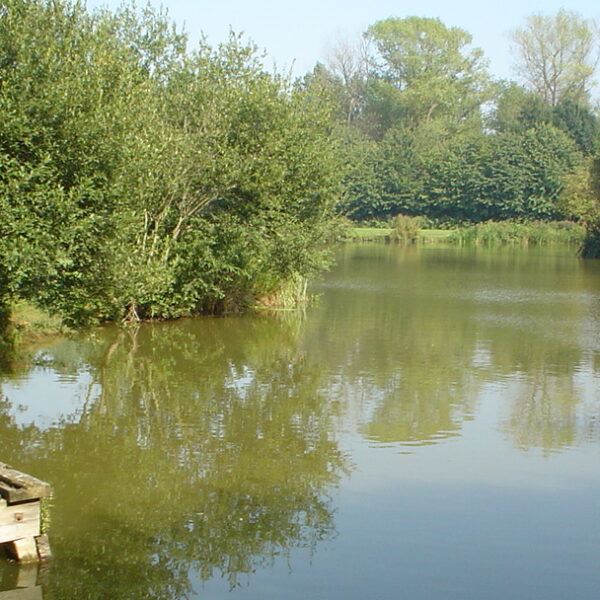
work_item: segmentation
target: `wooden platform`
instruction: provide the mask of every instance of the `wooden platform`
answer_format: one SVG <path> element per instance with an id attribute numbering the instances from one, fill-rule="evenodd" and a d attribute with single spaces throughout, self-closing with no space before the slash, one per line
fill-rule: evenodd
<path id="1" fill-rule="evenodd" d="M 51 488 L 49 484 L 12 468 L 0 462 L 0 544 L 4 544 L 9 554 L 19 561 L 35 561 L 50 558 L 50 552 L 47 537 L 41 534 L 41 499 L 51 496 Z"/>

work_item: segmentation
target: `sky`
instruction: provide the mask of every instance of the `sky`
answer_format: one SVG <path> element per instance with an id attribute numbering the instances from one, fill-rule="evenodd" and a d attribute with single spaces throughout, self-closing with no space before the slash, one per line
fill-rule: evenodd
<path id="1" fill-rule="evenodd" d="M 329 46 L 339 37 L 357 38 L 371 23 L 390 17 L 423 16 L 440 18 L 445 25 L 462 27 L 473 36 L 473 45 L 482 49 L 489 62 L 490 73 L 497 78 L 514 78 L 512 67 L 514 56 L 511 51 L 510 32 L 523 25 L 527 16 L 535 13 L 554 14 L 561 8 L 576 12 L 586 18 L 600 19 L 600 3 L 592 0 L 495 0 L 422 0 L 410 2 L 383 0 L 308 0 L 289 2 L 284 0 L 150 0 L 152 5 L 166 8 L 172 20 L 184 26 L 194 44 L 203 33 L 210 43 L 215 45 L 227 39 L 230 28 L 237 32 L 242 32 L 268 54 L 267 67 L 275 63 L 278 70 L 286 72 L 291 69 L 294 75 L 300 76 L 311 70 L 317 61 L 324 60 Z M 88 7 L 104 6 L 112 9 L 121 4 L 120 0 L 87 0 Z M 145 0 L 138 0 L 138 4 L 145 5 Z"/>

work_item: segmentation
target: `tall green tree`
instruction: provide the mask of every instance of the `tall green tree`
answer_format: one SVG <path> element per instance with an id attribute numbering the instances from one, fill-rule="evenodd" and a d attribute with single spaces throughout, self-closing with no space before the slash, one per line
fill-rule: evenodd
<path id="1" fill-rule="evenodd" d="M 124 32 L 117 17 L 103 12 L 91 17 L 80 3 L 7 0 L 0 18 L 0 55 L 3 67 L 0 94 L 2 173 L 2 216 L 0 228 L 6 241 L 4 252 L 15 292 L 66 315 L 68 321 L 79 322 L 115 314 L 112 266 L 116 260 L 118 215 L 122 200 L 115 192 L 120 169 L 129 160 L 127 132 L 136 128 L 147 94 L 146 77 L 139 67 L 132 47 L 121 39 Z"/>
<path id="2" fill-rule="evenodd" d="M 404 122 L 417 124 L 439 118 L 454 126 L 462 126 L 470 122 L 479 123 L 479 107 L 489 96 L 488 77 L 482 51 L 478 49 L 470 49 L 471 35 L 460 28 L 446 26 L 438 19 L 414 17 L 402 18 L 390 18 L 371 25 L 365 35 L 376 51 L 372 61 L 372 72 L 375 77 L 374 96 L 381 98 L 379 109 L 386 103 L 396 106 L 397 112 Z"/>
<path id="3" fill-rule="evenodd" d="M 499 90 L 496 96 L 494 109 L 488 120 L 490 128 L 498 132 L 505 132 L 509 131 L 521 133 L 544 124 L 552 124 L 568 135 L 576 144 L 581 153 L 587 156 L 595 155 L 600 138 L 600 122 L 597 116 L 587 103 L 580 102 L 570 96 L 563 97 L 556 106 L 552 106 L 537 94 L 528 90 L 514 82 L 504 82 L 499 85 Z"/>
<path id="4" fill-rule="evenodd" d="M 494 106 L 489 119 L 489 127 L 496 132 L 513 132 L 522 133 L 543 123 L 551 123 L 553 119 L 552 108 L 538 95 L 513 81 L 503 81 L 498 84 L 494 100 Z"/>
<path id="5" fill-rule="evenodd" d="M 553 123 L 559 128 L 569 135 L 575 142 L 580 150 L 584 155 L 591 156 L 596 154 L 600 146 L 600 121 L 597 115 L 590 108 L 587 104 L 583 104 L 568 96 L 563 98 L 554 109 L 553 114 Z"/>

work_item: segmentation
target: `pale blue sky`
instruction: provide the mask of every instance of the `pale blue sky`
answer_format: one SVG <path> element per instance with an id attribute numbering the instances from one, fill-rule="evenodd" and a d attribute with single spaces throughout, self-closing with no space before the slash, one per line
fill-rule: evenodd
<path id="1" fill-rule="evenodd" d="M 472 34 L 474 45 L 483 49 L 490 63 L 490 71 L 495 77 L 511 77 L 512 56 L 510 50 L 509 31 L 523 24 L 525 17 L 533 13 L 553 14 L 562 7 L 579 13 L 586 18 L 600 19 L 600 3 L 589 0 L 499 0 L 495 2 L 467 0 L 423 0 L 411 2 L 384 0 L 306 0 L 299 2 L 268 0 L 152 0 L 152 5 L 165 7 L 174 21 L 185 26 L 193 40 L 198 40 L 201 31 L 207 36 L 210 43 L 215 44 L 226 39 L 230 26 L 236 31 L 243 31 L 283 69 L 294 65 L 294 73 L 299 76 L 311 69 L 317 60 L 323 59 L 329 43 L 340 33 L 357 36 L 375 21 L 392 16 L 398 17 L 415 16 L 438 17 L 447 25 L 461 27 Z M 88 0 L 88 6 L 106 6 L 112 8 L 120 4 L 120 0 Z"/>

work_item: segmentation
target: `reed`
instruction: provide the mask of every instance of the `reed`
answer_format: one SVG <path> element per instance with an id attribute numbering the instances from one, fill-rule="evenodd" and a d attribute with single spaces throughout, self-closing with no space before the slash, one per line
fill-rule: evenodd
<path id="1" fill-rule="evenodd" d="M 585 238 L 585 229 L 582 225 L 568 221 L 549 222 L 537 221 L 523 223 L 511 221 L 494 222 L 490 221 L 456 229 L 448 236 L 447 241 L 454 244 L 503 245 L 541 245 L 564 244 L 582 245 Z"/>

